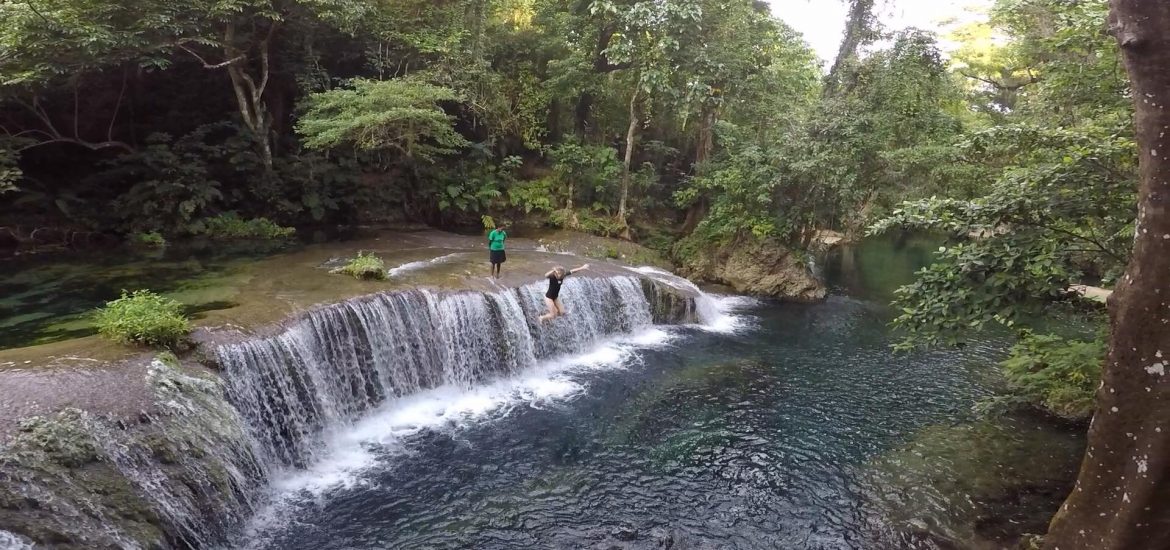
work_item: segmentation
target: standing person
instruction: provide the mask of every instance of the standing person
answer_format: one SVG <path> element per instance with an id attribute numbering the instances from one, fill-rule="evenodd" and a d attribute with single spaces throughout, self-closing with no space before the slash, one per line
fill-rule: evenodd
<path id="1" fill-rule="evenodd" d="M 492 268 L 492 277 L 499 278 L 502 266 L 506 260 L 505 243 L 507 236 L 506 229 L 506 225 L 502 223 L 488 234 L 489 251 L 489 257 Z"/>
<path id="2" fill-rule="evenodd" d="M 566 315 L 567 312 L 559 298 L 559 294 L 564 280 L 568 275 L 589 269 L 589 263 L 575 269 L 567 270 L 561 266 L 557 266 L 544 275 L 549 280 L 549 287 L 545 297 L 545 301 L 548 308 L 548 313 L 540 317 L 539 321 L 543 323 L 556 317 Z"/>

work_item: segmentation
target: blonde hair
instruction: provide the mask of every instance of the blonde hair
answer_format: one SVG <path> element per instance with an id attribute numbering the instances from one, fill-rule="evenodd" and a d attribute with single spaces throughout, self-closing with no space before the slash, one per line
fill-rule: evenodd
<path id="1" fill-rule="evenodd" d="M 554 267 L 554 270 L 559 276 L 564 277 L 568 272 L 568 271 L 565 267 L 561 266 L 557 265 L 559 266 Z"/>

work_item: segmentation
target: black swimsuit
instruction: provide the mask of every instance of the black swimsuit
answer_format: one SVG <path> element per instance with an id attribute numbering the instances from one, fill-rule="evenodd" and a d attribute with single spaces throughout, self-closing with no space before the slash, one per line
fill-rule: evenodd
<path id="1" fill-rule="evenodd" d="M 564 278 L 557 278 L 555 274 L 548 277 L 549 283 L 549 287 L 545 297 L 554 300 L 558 299 L 561 288 Z M 566 273 L 565 278 L 570 274 Z"/>

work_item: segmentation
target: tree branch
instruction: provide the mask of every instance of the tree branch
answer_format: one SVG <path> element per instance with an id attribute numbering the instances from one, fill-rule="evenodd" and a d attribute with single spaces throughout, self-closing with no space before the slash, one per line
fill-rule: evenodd
<path id="1" fill-rule="evenodd" d="M 44 110 L 40 108 L 38 100 L 35 95 L 31 104 L 25 102 L 20 100 L 15 100 L 18 104 L 26 108 L 44 124 L 47 130 L 47 133 L 56 137 L 61 135 Z"/>
<path id="2" fill-rule="evenodd" d="M 241 54 L 233 58 L 227 60 L 220 63 L 212 64 L 207 61 L 195 51 L 187 47 L 181 43 L 177 43 L 176 46 L 193 56 L 202 64 L 205 69 L 218 69 L 230 66 L 246 59 L 245 55 Z"/>
<path id="3" fill-rule="evenodd" d="M 262 76 L 261 82 L 255 93 L 254 104 L 258 105 L 268 83 L 270 74 L 269 51 L 269 46 L 279 24 L 279 21 L 273 21 L 266 36 L 260 45 L 261 66 Z"/>
<path id="4" fill-rule="evenodd" d="M 32 1 L 27 1 L 23 3 L 36 15 L 45 23 L 49 25 L 54 25 L 54 23 L 44 16 L 35 6 Z"/>
<path id="5" fill-rule="evenodd" d="M 42 146 L 57 143 L 65 143 L 77 145 L 95 151 L 111 148 L 116 148 L 121 149 L 127 152 L 133 152 L 136 150 L 131 146 L 123 142 L 110 140 L 96 143 L 87 142 L 80 139 L 64 137 L 59 137 L 28 145 L 17 150 L 21 152 Z"/>
<path id="6" fill-rule="evenodd" d="M 80 139 L 79 124 L 79 103 L 80 75 L 74 79 L 73 86 L 74 95 L 73 126 L 73 137 L 76 139 Z"/>
<path id="7" fill-rule="evenodd" d="M 1010 85 L 988 78 L 983 77 L 960 70 L 959 73 L 965 77 L 983 82 L 990 85 L 999 90 L 1008 91 L 1017 91 L 1031 84 L 1038 82 L 1038 78 L 1033 75 L 1029 68 L 1029 79 L 1017 85 Z"/>
<path id="8" fill-rule="evenodd" d="M 114 111 L 111 117 L 107 130 L 107 141 L 111 141 L 113 129 L 121 108 L 122 102 L 126 92 L 128 76 L 126 68 L 123 66 L 123 77 L 120 92 L 115 105 Z"/>

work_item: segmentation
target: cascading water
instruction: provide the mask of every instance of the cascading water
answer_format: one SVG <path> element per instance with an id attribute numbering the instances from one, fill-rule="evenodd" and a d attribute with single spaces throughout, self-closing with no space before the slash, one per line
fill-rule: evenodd
<path id="1" fill-rule="evenodd" d="M 735 330 L 742 318 L 728 314 L 728 310 L 738 308 L 757 301 L 751 298 L 745 297 L 725 298 L 718 300 L 700 289 L 691 281 L 660 269 L 648 266 L 635 268 L 632 270 L 653 280 L 684 292 L 694 297 L 693 304 L 697 321 L 705 328 L 718 332 L 730 332 Z"/>
<path id="2" fill-rule="evenodd" d="M 484 380 L 532 368 L 542 359 L 580 352 L 606 336 L 632 333 L 657 321 L 685 322 L 686 318 L 664 319 L 655 309 L 659 287 L 635 277 L 586 278 L 576 277 L 567 280 L 561 297 L 570 315 L 541 326 L 537 318 L 545 312 L 543 283 L 492 293 L 465 293 L 443 294 L 421 290 L 376 295 L 314 310 L 276 336 L 223 346 L 216 350 L 225 373 L 229 398 L 243 415 L 263 461 L 278 467 L 303 467 L 314 461 L 326 429 L 349 423 L 386 400 L 445 385 L 468 387 Z M 688 315 L 690 307 L 677 308 L 674 318 Z"/>

